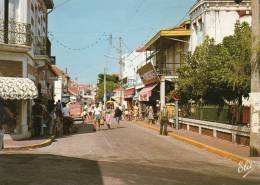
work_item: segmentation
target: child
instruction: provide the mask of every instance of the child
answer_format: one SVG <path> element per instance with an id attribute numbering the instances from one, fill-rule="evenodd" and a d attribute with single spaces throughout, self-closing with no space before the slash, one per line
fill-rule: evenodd
<path id="1" fill-rule="evenodd" d="M 106 111 L 106 115 L 105 119 L 108 129 L 112 128 L 111 127 L 112 120 L 111 111 L 109 110 Z"/>

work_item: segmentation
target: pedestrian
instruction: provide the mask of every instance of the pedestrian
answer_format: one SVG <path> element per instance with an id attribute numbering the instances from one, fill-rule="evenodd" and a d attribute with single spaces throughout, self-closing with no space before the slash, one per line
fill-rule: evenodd
<path id="1" fill-rule="evenodd" d="M 84 102 L 83 112 L 84 120 L 88 118 L 89 120 L 88 111 L 88 106 L 86 102 Z"/>
<path id="2" fill-rule="evenodd" d="M 61 111 L 60 110 L 56 110 L 55 114 L 56 116 L 56 122 L 55 120 L 56 124 L 56 136 L 60 136 L 59 137 L 63 136 L 63 116 Z"/>
<path id="3" fill-rule="evenodd" d="M 94 116 L 95 121 L 94 119 L 94 126 L 96 130 L 98 126 L 99 129 L 100 127 L 102 114 L 102 110 L 100 106 L 97 104 L 96 103 L 96 107 L 94 109 L 94 114 L 93 112 Z"/>
<path id="4" fill-rule="evenodd" d="M 128 109 L 125 109 L 124 114 L 125 119 L 128 121 L 130 121 L 129 117 L 129 113 Z"/>
<path id="5" fill-rule="evenodd" d="M 68 105 L 69 104 L 63 103 L 63 107 L 62 111 L 63 115 L 63 133 L 66 134 L 70 134 L 70 129 L 72 125 L 72 121 L 70 115 L 70 109 Z"/>
<path id="6" fill-rule="evenodd" d="M 40 99 L 35 99 L 34 101 L 35 103 L 32 108 L 33 124 L 33 130 L 34 134 L 33 135 L 37 137 L 39 137 L 41 134 L 41 130 L 43 119 L 44 109 L 42 105 L 39 103 L 41 102 Z"/>
<path id="7" fill-rule="evenodd" d="M 62 111 L 62 107 L 63 109 L 61 101 L 59 100 L 58 100 L 55 106 L 57 111 Z"/>
<path id="8" fill-rule="evenodd" d="M 114 118 L 115 118 L 118 125 L 119 125 L 122 114 L 122 111 L 118 106 L 115 110 Z"/>
<path id="9" fill-rule="evenodd" d="M 111 113 L 111 109 L 108 109 L 106 112 L 106 116 L 105 121 L 107 125 L 108 129 L 110 129 L 112 125 L 112 118 Z"/>
<path id="10" fill-rule="evenodd" d="M 4 147 L 4 137 L 5 131 L 7 128 L 7 124 L 9 121 L 9 120 L 14 118 L 14 115 L 13 114 L 7 106 L 5 106 L 4 101 L 3 99 L 0 99 L 0 149 L 1 151 Z"/>
<path id="11" fill-rule="evenodd" d="M 55 121 L 56 117 L 55 112 L 55 107 L 54 100 L 48 100 L 47 110 L 49 115 L 49 133 L 47 134 L 52 135 L 54 134 Z"/>
<path id="12" fill-rule="evenodd" d="M 169 134 L 167 132 L 168 120 L 169 114 L 166 106 L 163 106 L 160 112 L 160 135 L 165 135 Z"/>
<path id="13" fill-rule="evenodd" d="M 138 108 L 137 104 L 136 104 L 133 109 L 134 117 L 135 121 L 139 120 L 138 119 L 139 112 L 139 108 Z"/>
<path id="14" fill-rule="evenodd" d="M 148 110 L 148 122 L 149 124 L 153 124 L 154 122 L 154 112 L 152 106 L 150 106 Z"/>

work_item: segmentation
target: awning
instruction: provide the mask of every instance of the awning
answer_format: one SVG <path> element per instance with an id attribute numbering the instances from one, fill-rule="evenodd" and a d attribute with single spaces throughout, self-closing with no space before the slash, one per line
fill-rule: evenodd
<path id="1" fill-rule="evenodd" d="M 124 98 L 127 99 L 133 98 L 135 94 L 135 88 L 128 88 L 130 89 L 126 89 L 124 92 Z"/>
<path id="2" fill-rule="evenodd" d="M 140 91 L 139 96 L 139 101 L 141 101 L 148 102 L 150 97 L 151 97 L 152 93 L 152 91 L 157 85 L 158 84 L 155 84 L 147 86 Z"/>
<path id="3" fill-rule="evenodd" d="M 8 99 L 13 100 L 29 99 L 33 99 L 38 97 L 38 91 L 33 81 L 27 78 L 20 78 L 4 77 L 0 77 L 0 97 L 6 100 Z"/>

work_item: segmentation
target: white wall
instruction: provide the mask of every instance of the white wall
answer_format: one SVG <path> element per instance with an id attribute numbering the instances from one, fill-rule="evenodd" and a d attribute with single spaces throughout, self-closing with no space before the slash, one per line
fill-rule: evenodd
<path id="1" fill-rule="evenodd" d="M 4 0 L 0 0 L 0 20 L 4 20 Z"/>
<path id="2" fill-rule="evenodd" d="M 190 50 L 193 51 L 195 50 L 196 46 L 202 44 L 206 36 L 212 38 L 218 43 L 222 42 L 223 38 L 230 35 L 234 33 L 235 24 L 238 19 L 241 23 L 245 21 L 251 24 L 251 15 L 248 15 L 251 8 L 250 6 L 244 6 L 240 5 L 240 6 L 229 4 L 221 4 L 221 3 L 217 6 L 208 7 L 203 5 L 199 6 L 195 9 L 193 9 L 190 13 L 192 33 Z M 247 15 L 240 17 L 238 11 L 243 11 L 247 13 Z"/>
<path id="3" fill-rule="evenodd" d="M 135 81 L 135 85 L 142 85 L 142 82 L 140 77 L 137 73 L 137 69 L 141 66 L 145 64 L 146 58 L 145 52 L 137 52 L 135 51 L 130 54 L 125 56 L 123 63 L 124 62 L 123 74 L 123 78 L 127 78 L 126 77 L 131 80 L 133 80 Z"/>
<path id="4" fill-rule="evenodd" d="M 62 86 L 63 81 L 62 78 L 59 77 L 58 80 L 54 81 L 54 98 L 55 102 L 58 102 L 58 100 L 62 101 L 63 89 L 63 84 Z"/>

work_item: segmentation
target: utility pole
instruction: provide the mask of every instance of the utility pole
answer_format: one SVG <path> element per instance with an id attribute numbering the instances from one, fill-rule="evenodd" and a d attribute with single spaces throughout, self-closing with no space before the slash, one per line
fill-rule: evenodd
<path id="1" fill-rule="evenodd" d="M 104 96 L 103 94 L 104 98 L 103 96 L 104 106 L 106 110 L 107 95 L 106 84 L 106 68 L 104 68 Z"/>
<path id="2" fill-rule="evenodd" d="M 105 63 L 104 72 L 104 78 L 103 76 L 104 80 L 103 78 L 104 86 L 104 92 L 103 96 L 104 106 L 106 110 L 107 95 L 107 87 L 106 76 L 107 70 L 106 69 L 106 65 Z M 112 34 L 110 34 L 108 39 L 109 45 L 108 49 L 109 48 L 112 47 L 112 41 L 113 37 Z"/>
<path id="3" fill-rule="evenodd" d="M 119 77 L 120 83 L 120 105 L 122 106 L 123 97 L 122 84 L 123 76 L 122 72 L 123 68 L 122 51 L 122 39 L 123 38 L 119 37 L 119 57 L 120 73 Z"/>
<path id="4" fill-rule="evenodd" d="M 251 1 L 252 13 L 252 46 L 251 67 L 251 90 L 250 97 L 251 109 L 250 124 L 251 128 L 250 135 L 250 156 L 260 156 L 260 81 L 259 50 L 260 23 L 260 4 L 259 0 L 253 0 Z"/>
<path id="5" fill-rule="evenodd" d="M 259 36 L 260 38 L 260 4 L 259 0 L 251 0 L 252 16 L 252 45 L 251 66 L 251 85 L 250 102 L 251 106 L 250 123 L 250 156 L 255 157 L 259 157 L 260 155 L 260 75 L 259 56 L 260 48 L 259 46 L 260 42 Z M 235 3 L 239 4 L 244 0 L 233 0 L 236 2 Z"/>

